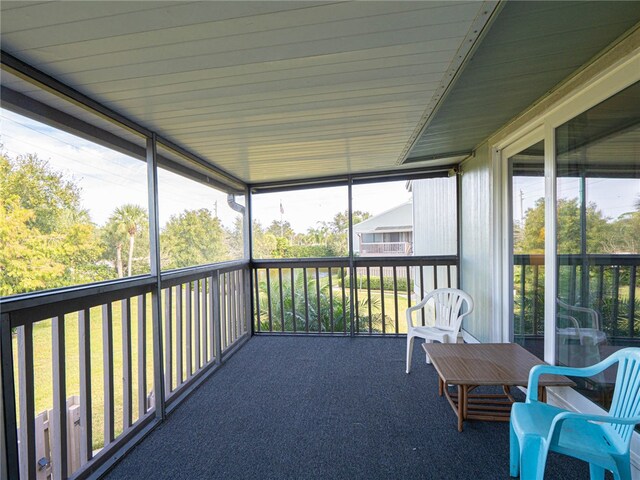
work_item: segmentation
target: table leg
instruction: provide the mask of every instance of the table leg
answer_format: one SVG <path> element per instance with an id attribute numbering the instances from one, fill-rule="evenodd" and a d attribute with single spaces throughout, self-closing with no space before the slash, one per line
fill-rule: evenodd
<path id="1" fill-rule="evenodd" d="M 538 389 L 538 397 L 539 401 L 547 403 L 546 402 L 546 388 L 543 386 L 539 386 Z"/>
<path id="2" fill-rule="evenodd" d="M 442 396 L 443 394 L 444 386 L 444 382 L 442 378 L 440 376 L 438 379 L 438 390 L 439 396 Z"/>
<path id="3" fill-rule="evenodd" d="M 463 426 L 464 414 L 466 407 L 466 387 L 462 385 L 458 385 L 457 390 L 458 388 L 458 409 L 457 413 L 458 419 L 458 431 L 461 432 L 463 431 Z"/>
<path id="4" fill-rule="evenodd" d="M 463 385 L 463 393 L 464 397 L 463 410 L 463 420 L 467 420 L 466 419 L 468 415 L 468 400 L 470 392 L 476 387 L 474 386 Z"/>

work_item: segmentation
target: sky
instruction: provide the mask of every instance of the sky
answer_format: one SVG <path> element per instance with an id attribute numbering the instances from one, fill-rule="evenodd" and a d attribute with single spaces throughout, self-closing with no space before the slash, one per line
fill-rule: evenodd
<path id="1" fill-rule="evenodd" d="M 635 211 L 635 203 L 640 197 L 640 179 L 615 179 L 593 178 L 587 180 L 587 202 L 594 202 L 602 212 L 604 216 L 614 220 L 624 213 Z M 525 216 L 527 210 L 534 207 L 536 201 L 545 196 L 544 177 L 515 177 L 513 183 L 513 219 L 519 221 Z M 558 198 L 579 198 L 580 194 L 578 178 L 561 178 L 558 184 Z M 520 199 L 520 192 L 522 192 L 522 203 Z"/>
<path id="2" fill-rule="evenodd" d="M 54 169 L 62 172 L 80 186 L 83 207 L 89 210 L 92 220 L 99 225 L 103 225 L 116 207 L 130 202 L 147 208 L 146 163 L 6 110 L 0 111 L 0 142 L 11 157 L 34 152 L 42 159 L 46 159 Z M 305 232 L 309 229 L 318 227 L 322 222 L 330 222 L 336 214 L 348 209 L 347 186 L 259 194 L 253 197 L 254 219 L 266 227 L 276 220 L 288 221 L 296 232 Z M 160 223 L 162 229 L 171 216 L 188 209 L 207 208 L 217 214 L 223 224 L 230 228 L 238 214 L 228 207 L 225 193 L 161 169 L 158 174 Z M 616 218 L 621 214 L 634 210 L 634 205 L 640 194 L 640 180 L 590 179 L 587 188 L 588 201 L 594 201 L 607 217 Z M 353 208 L 376 215 L 412 198 L 405 181 L 353 185 Z M 544 177 L 517 177 L 514 181 L 514 219 L 519 220 L 526 210 L 533 207 L 537 199 L 544 196 Z M 572 179 L 560 185 L 559 196 L 575 199 L 579 194 L 576 182 Z M 520 190 L 522 190 L 522 204 L 520 204 Z"/>
<path id="3" fill-rule="evenodd" d="M 5 151 L 12 157 L 24 154 L 37 154 L 39 158 L 47 160 L 52 168 L 62 173 L 80 187 L 82 206 L 88 209 L 93 222 L 103 226 L 116 207 L 129 203 L 136 204 L 148 208 L 146 163 L 6 110 L 2 109 L 0 113 L 1 126 L 0 141 Z M 158 176 L 160 226 L 164 226 L 171 216 L 178 214 L 187 209 L 207 208 L 213 212 L 217 211 L 222 224 L 230 228 L 238 214 L 228 207 L 226 194 L 176 174 L 160 169 Z"/>
<path id="4" fill-rule="evenodd" d="M 271 193 L 266 193 L 253 196 L 252 204 L 254 219 L 260 222 L 263 227 L 268 227 L 272 221 L 288 221 L 295 232 L 305 232 L 310 228 L 316 228 L 323 222 L 330 222 L 337 213 L 343 212 L 348 209 L 347 186 L 339 186 Z M 410 199 L 411 195 L 406 186 L 406 181 L 388 182 L 353 186 L 353 209 L 369 212 L 373 215 L 383 212 Z M 280 202 L 284 212 L 281 217 L 280 208 Z"/>
<path id="5" fill-rule="evenodd" d="M 92 220 L 99 225 L 104 225 L 115 208 L 127 203 L 148 207 L 146 163 L 6 110 L 2 109 L 0 113 L 1 124 L 0 139 L 4 149 L 11 157 L 34 152 L 39 158 L 47 160 L 52 168 L 63 173 L 81 188 L 82 206 L 89 210 Z M 296 232 L 305 232 L 323 222 L 330 222 L 336 214 L 348 209 L 347 186 L 255 195 L 253 200 L 254 216 L 265 228 L 275 220 L 289 221 Z M 227 206 L 227 194 L 160 168 L 158 176 L 160 226 L 164 226 L 171 216 L 188 209 L 206 208 L 217 213 L 223 225 L 230 228 L 238 214 Z M 410 199 L 404 180 L 382 184 L 354 185 L 354 208 L 377 214 Z M 280 213 L 281 202 L 284 214 Z"/>

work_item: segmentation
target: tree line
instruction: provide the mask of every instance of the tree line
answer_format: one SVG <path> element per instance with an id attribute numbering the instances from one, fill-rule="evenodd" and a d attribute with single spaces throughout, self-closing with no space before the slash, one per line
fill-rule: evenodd
<path id="1" fill-rule="evenodd" d="M 150 269 L 149 258 L 149 221 L 147 209 L 141 205 L 125 204 L 115 208 L 104 225 L 97 225 L 81 202 L 81 189 L 77 183 L 34 154 L 21 155 L 14 158 L 0 151 L 0 286 L 0 296 L 88 283 L 148 273 Z M 160 231 L 160 257 L 163 270 L 213 263 L 243 257 L 243 220 L 239 215 L 230 228 L 225 227 L 210 209 L 191 209 L 172 216 Z M 295 233 L 288 222 L 275 221 L 264 229 L 257 220 L 253 225 L 254 258 L 282 258 L 344 256 L 348 254 L 348 211 L 335 214 L 333 221 L 321 223 L 304 233 Z M 354 224 L 367 218 L 371 214 L 357 211 L 354 215 Z"/>
<path id="2" fill-rule="evenodd" d="M 614 219 L 605 216 L 595 203 L 591 202 L 586 207 L 586 253 L 593 254 L 640 254 L 640 199 L 637 199 L 634 211 L 627 212 Z M 545 228 L 544 223 L 545 207 L 544 198 L 539 198 L 533 208 L 526 210 L 523 224 L 515 223 L 514 228 L 514 252 L 526 254 L 544 254 Z M 577 197 L 568 199 L 559 199 L 557 205 L 557 225 L 558 253 L 565 254 L 581 254 L 581 210 Z"/>
<path id="3" fill-rule="evenodd" d="M 39 290 L 87 283 L 141 274 L 149 273 L 149 223 L 147 209 L 139 205 L 127 204 L 116 207 L 103 226 L 93 223 L 88 211 L 81 205 L 81 189 L 75 182 L 50 166 L 48 162 L 33 154 L 22 155 L 12 158 L 5 153 L 0 153 L 0 282 L 0 295 L 4 296 Z M 209 209 L 186 210 L 171 217 L 161 232 L 161 263 L 164 270 L 238 258 L 242 256 L 241 220 L 228 230 Z"/>
<path id="4" fill-rule="evenodd" d="M 349 218 L 348 210 L 335 214 L 330 222 L 318 222 L 317 226 L 309 228 L 305 233 L 295 232 L 288 221 L 280 221 L 274 220 L 266 229 L 256 220 L 253 224 L 253 252 L 254 258 L 298 258 L 321 257 L 333 257 L 348 256 L 348 234 Z M 357 224 L 371 217 L 370 213 L 357 210 L 353 212 L 353 223 Z"/>

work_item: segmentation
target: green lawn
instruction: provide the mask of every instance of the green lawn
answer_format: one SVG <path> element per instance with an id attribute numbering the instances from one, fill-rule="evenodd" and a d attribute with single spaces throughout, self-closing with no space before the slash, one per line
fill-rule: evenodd
<path id="1" fill-rule="evenodd" d="M 91 308 L 91 371 L 93 448 L 97 449 L 103 447 L 104 418 L 103 336 L 101 307 Z M 53 407 L 52 348 L 51 319 L 35 323 L 33 331 L 34 357 L 35 404 L 36 415 Z M 115 436 L 123 431 L 123 384 L 122 313 L 121 302 L 113 302 L 113 349 Z M 80 363 L 79 348 L 78 313 L 72 313 L 65 316 L 65 333 L 66 383 L 67 397 L 79 394 L 80 383 L 79 376 L 79 367 Z M 131 355 L 133 395 L 132 404 L 133 420 L 138 419 L 138 355 L 137 300 L 131 305 Z M 147 393 L 153 389 L 153 362 L 151 312 L 150 301 L 147 301 L 146 341 L 147 349 L 146 375 L 147 379 Z M 17 335 L 14 335 L 14 360 L 16 378 L 18 378 L 17 345 Z"/>
<path id="2" fill-rule="evenodd" d="M 386 320 L 385 329 L 385 333 L 406 333 L 407 329 L 405 312 L 408 306 L 407 296 L 406 293 L 402 294 L 398 293 L 398 332 L 395 331 L 396 316 L 395 311 L 395 302 L 393 292 L 384 292 L 384 311 Z M 379 291 L 371 291 L 372 315 L 374 317 L 382 312 L 382 307 L 380 303 L 381 296 Z M 382 322 L 374 319 L 372 323 L 372 330 L 375 332 L 382 332 Z M 367 294 L 367 290 L 362 289 L 357 291 L 358 300 L 368 299 Z M 363 309 L 359 309 L 358 313 L 360 317 L 368 316 L 369 311 L 367 307 Z M 361 324 L 368 332 L 368 320 L 365 325 Z"/>

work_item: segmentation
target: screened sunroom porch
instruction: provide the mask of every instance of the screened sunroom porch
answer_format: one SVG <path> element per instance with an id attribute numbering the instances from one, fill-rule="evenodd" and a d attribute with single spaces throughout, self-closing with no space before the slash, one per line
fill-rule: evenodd
<path id="1" fill-rule="evenodd" d="M 403 374 L 405 310 L 436 286 L 458 286 L 473 295 L 477 306 L 462 330 L 466 342 L 517 342 L 552 364 L 587 365 L 636 340 L 640 313 L 637 297 L 639 11 L 635 2 L 529 2 L 223 3 L 107 2 L 53 3 L 2 2 L 3 211 L 5 224 L 2 297 L 2 474 L 11 478 L 81 478 L 104 475 L 137 444 L 111 474 L 115 478 L 145 474 L 235 477 L 375 476 L 507 478 L 507 425 L 479 423 L 463 434 L 447 430 L 449 411 L 442 412 L 430 371 L 416 351 L 412 375 Z M 580 410 L 598 409 L 611 399 L 607 376 L 551 393 L 551 401 Z M 583 474 L 583 466 L 559 457 L 549 464 L 549 475 Z M 357 224 L 376 223 L 362 244 L 381 244 L 379 255 L 360 255 Z M 426 462 L 448 444 L 458 447 L 457 454 L 434 466 Z M 408 427 L 405 421 L 421 412 L 425 418 Z M 383 255 L 388 247 L 411 255 Z M 387 213 L 404 205 L 409 215 Z"/>

